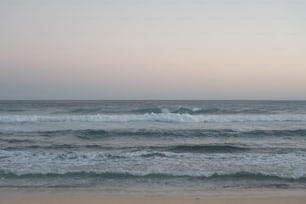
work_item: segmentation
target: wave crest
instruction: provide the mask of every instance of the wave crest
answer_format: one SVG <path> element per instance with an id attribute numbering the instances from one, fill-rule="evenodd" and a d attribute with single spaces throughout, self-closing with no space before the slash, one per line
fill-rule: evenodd
<path id="1" fill-rule="evenodd" d="M 147 114 L 106 114 L 84 115 L 0 115 L 0 123 L 13 123 L 20 122 L 18 123 L 33 122 L 31 123 L 38 122 L 120 122 L 135 122 L 139 121 L 158 122 L 171 122 L 192 123 L 215 122 L 254 122 L 259 121 L 266 122 L 279 121 L 283 121 L 306 122 L 306 114 L 274 114 L 270 115 L 266 114 L 260 115 L 237 115 L 233 114 L 229 115 L 193 115 L 189 114 L 167 113 L 153 113 Z"/>
<path id="2" fill-rule="evenodd" d="M 152 179 L 152 178 L 161 179 L 183 178 L 206 179 L 234 179 L 257 180 L 259 179 L 264 180 L 277 180 L 300 181 L 306 181 L 306 177 L 304 176 L 296 178 L 272 175 L 260 173 L 248 172 L 239 172 L 224 174 L 213 173 L 209 175 L 193 175 L 185 174 L 177 175 L 173 174 L 151 173 L 146 173 L 142 174 L 123 172 L 111 172 L 79 171 L 72 172 L 52 173 L 29 173 L 17 174 L 12 172 L 0 170 L 0 177 L 12 179 L 19 178 L 73 178 L 78 177 L 76 178 L 81 178 L 85 177 L 86 178 L 90 177 L 94 178 L 117 179 L 145 178 Z"/>

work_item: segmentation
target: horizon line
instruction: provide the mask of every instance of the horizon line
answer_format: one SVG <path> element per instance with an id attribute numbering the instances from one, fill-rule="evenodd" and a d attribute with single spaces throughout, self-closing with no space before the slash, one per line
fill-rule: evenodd
<path id="1" fill-rule="evenodd" d="M 306 101 L 306 99 L 0 99 L 0 101 Z"/>

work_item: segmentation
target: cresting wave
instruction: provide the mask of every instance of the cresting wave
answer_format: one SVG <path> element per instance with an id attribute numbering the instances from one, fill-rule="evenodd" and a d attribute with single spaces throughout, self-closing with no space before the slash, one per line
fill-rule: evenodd
<path id="1" fill-rule="evenodd" d="M 209 175 L 188 175 L 160 174 L 138 174 L 115 172 L 98 172 L 90 171 L 86 172 L 82 171 L 77 172 L 53 173 L 30 173 L 18 174 L 11 172 L 0 170 L 0 177 L 10 179 L 34 178 L 32 179 L 39 178 L 94 178 L 117 179 L 123 179 L 140 178 L 155 179 L 153 178 L 160 179 L 184 178 L 195 179 L 234 179 L 257 180 L 259 179 L 264 180 L 280 180 L 297 181 L 301 181 L 306 182 L 306 177 L 302 177 L 296 178 L 286 177 L 271 175 L 261 173 L 243 172 L 238 172 L 230 174 L 224 174 L 212 173 Z"/>
<path id="2" fill-rule="evenodd" d="M 273 113 L 273 111 L 264 110 L 260 109 L 231 109 L 211 108 L 181 107 L 149 107 L 145 108 L 142 108 L 129 110 L 125 110 L 123 113 L 149 114 L 154 113 L 158 114 L 161 113 L 167 113 L 188 114 L 194 115 L 205 114 L 252 114 L 269 113 Z M 66 110 L 53 112 L 55 114 L 71 114 L 69 113 L 76 114 L 92 114 L 97 113 L 95 114 L 102 113 L 115 113 L 113 109 L 112 111 L 106 109 L 102 107 L 80 107 L 78 108 L 74 108 Z"/>
<path id="3" fill-rule="evenodd" d="M 135 122 L 139 121 L 158 122 L 173 122 L 188 123 L 219 122 L 254 122 L 259 121 L 266 122 L 281 121 L 285 121 L 306 122 L 306 114 L 277 114 L 239 115 L 235 114 L 221 115 L 193 115 L 189 114 L 167 113 L 152 113 L 148 114 L 110 114 L 78 115 L 0 115 L 0 123 L 23 123 L 30 122 L 28 123 L 47 122 L 120 122 Z"/>
<path id="4" fill-rule="evenodd" d="M 0 101 L 0 187 L 98 187 L 126 189 L 132 187 L 179 187 L 185 189 L 190 187 L 196 190 L 226 188 L 256 188 L 261 187 L 302 188 L 306 189 L 306 101 L 300 101 Z"/>
<path id="5" fill-rule="evenodd" d="M 267 110 L 253 109 L 231 109 L 211 108 L 190 108 L 186 107 L 170 108 L 150 107 L 148 108 L 138 109 L 131 111 L 134 113 L 144 114 L 159 113 L 168 113 L 187 114 L 195 115 L 206 114 L 252 114 L 267 113 Z"/>

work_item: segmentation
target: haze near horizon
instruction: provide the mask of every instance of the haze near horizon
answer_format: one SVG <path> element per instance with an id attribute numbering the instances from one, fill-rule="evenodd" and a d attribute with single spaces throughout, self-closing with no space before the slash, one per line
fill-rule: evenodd
<path id="1" fill-rule="evenodd" d="M 178 1 L 173 0 L 141 1 L 137 0 L 113 1 L 71 1 L 67 0 L 39 1 L 4 0 L 0 2 L 0 99 L 293 99 L 306 99 L 306 1 L 274 0 L 235 1 L 231 0 Z"/>

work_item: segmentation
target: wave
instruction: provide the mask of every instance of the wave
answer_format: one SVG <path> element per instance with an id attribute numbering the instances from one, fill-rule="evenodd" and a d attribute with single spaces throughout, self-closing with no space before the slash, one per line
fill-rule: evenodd
<path id="1" fill-rule="evenodd" d="M 182 153 L 186 152 L 191 153 L 227 153 L 238 152 L 242 152 L 250 150 L 251 149 L 243 147 L 228 145 L 178 145 L 176 146 L 170 147 L 166 149 L 168 151 L 178 153 Z"/>
<path id="2" fill-rule="evenodd" d="M 290 130 L 284 129 L 286 130 L 255 130 L 242 133 L 246 135 L 263 136 L 306 136 L 306 129 L 296 129 Z"/>
<path id="3" fill-rule="evenodd" d="M 149 113 L 144 114 L 105 114 L 83 115 L 0 115 L 0 123 L 24 123 L 28 122 L 32 123 L 45 122 L 119 122 L 137 122 L 141 121 L 146 122 L 173 122 L 186 123 L 223 122 L 274 122 L 272 121 L 279 122 L 285 121 L 300 122 L 306 122 L 306 114 L 277 114 L 239 115 L 235 114 L 223 115 L 193 115 L 189 114 L 167 113 Z"/>
<path id="4" fill-rule="evenodd" d="M 68 113 L 96 113 L 102 111 L 102 109 L 100 108 L 74 108 L 76 109 L 69 110 Z M 64 112 L 55 112 L 58 113 L 66 113 Z"/>
<path id="5" fill-rule="evenodd" d="M 163 113 L 171 112 L 167 109 L 164 109 L 156 107 L 151 107 L 153 108 L 147 108 L 132 110 L 133 113 L 145 114 L 148 113 L 146 114 L 157 113 L 161 113 L 165 112 Z"/>
<path id="6" fill-rule="evenodd" d="M 175 129 L 138 129 L 136 130 L 73 130 L 66 132 L 59 131 L 55 131 L 54 134 L 67 134 L 65 133 L 71 134 L 81 139 L 99 139 L 107 137 L 124 137 L 128 136 L 143 137 L 196 137 L 201 137 L 230 136 L 234 136 L 235 133 L 240 134 L 230 129 L 223 129 L 219 130 L 213 129 Z M 306 129 L 305 132 L 306 135 Z"/>
<path id="7" fill-rule="evenodd" d="M 184 138 L 200 137 L 259 137 L 301 137 L 306 136 L 306 129 L 294 129 L 272 130 L 261 130 L 257 129 L 249 131 L 242 131 L 231 129 L 127 129 L 125 130 L 115 129 L 112 130 L 94 129 L 68 130 L 41 131 L 33 132 L 0 132 L 0 136 L 26 136 L 30 135 L 33 136 L 54 137 L 71 136 L 76 137 L 83 140 L 95 140 L 112 137 L 164 137 L 186 137 Z M 10 143 L 16 143 L 24 141 L 12 138 L 2 139 L 0 137 L 0 141 L 6 141 Z"/>
<path id="8" fill-rule="evenodd" d="M 227 136 L 233 136 L 236 132 L 232 130 L 228 129 L 217 130 L 215 129 L 208 129 L 204 130 L 198 129 L 179 129 L 175 130 L 159 129 L 140 129 L 138 130 L 128 130 L 124 131 L 114 130 L 110 131 L 100 130 L 92 130 L 78 131 L 71 133 L 74 135 L 82 139 L 95 139 L 112 136 L 110 137 L 117 136 L 127 136 L 148 137 L 204 137 Z"/>
<path id="9" fill-rule="evenodd" d="M 143 137 L 207 137 L 224 136 L 222 137 L 231 136 L 239 136 L 240 133 L 230 129 L 171 129 L 142 129 L 120 130 L 112 130 L 90 129 L 85 129 L 81 130 L 61 130 L 49 131 L 27 132 L 22 132 L 8 133 L 15 135 L 29 135 L 27 134 L 42 136 L 50 137 L 57 136 L 63 136 L 70 135 L 84 140 L 101 139 L 111 137 Z M 1 134 L 5 135 L 6 134 L 0 132 L 0 136 Z M 305 132 L 306 135 L 306 129 Z"/>
<path id="10" fill-rule="evenodd" d="M 120 147 L 116 148 L 116 147 L 103 146 L 95 144 L 77 145 L 79 144 L 54 144 L 50 145 L 26 145 L 14 147 L 7 147 L 3 150 L 12 150 L 35 149 L 43 149 L 47 150 L 58 149 L 67 149 L 65 150 L 74 149 L 88 149 L 108 151 L 113 150 L 130 151 L 124 153 L 125 155 L 134 156 L 150 157 L 153 156 L 168 156 L 164 153 L 170 152 L 177 153 L 226 153 L 241 152 L 250 151 L 250 148 L 231 145 L 216 144 L 208 145 L 184 145 L 162 146 L 150 146 L 128 147 Z"/>
<path id="11" fill-rule="evenodd" d="M 75 137 L 77 137 L 81 139 L 97 139 L 106 137 L 110 137 L 118 135 L 125 135 L 129 136 L 130 135 L 129 132 L 123 131 L 111 131 L 103 130 L 89 129 L 86 129 L 82 130 L 63 130 L 47 131 L 29 132 L 26 134 L 36 134 L 40 136 L 50 137 L 55 136 L 60 136 L 71 135 Z"/>
<path id="12" fill-rule="evenodd" d="M 4 150 L 8 150 L 33 149 L 39 149 L 50 150 L 55 149 L 53 150 L 60 149 L 104 149 L 102 150 L 113 149 L 111 148 L 110 148 L 94 144 L 83 145 L 71 144 L 54 144 L 50 145 L 27 145 L 14 147 L 10 146 L 10 147 L 3 148 Z"/>
<path id="13" fill-rule="evenodd" d="M 8 179 L 20 179 L 29 178 L 33 179 L 46 178 L 94 178 L 117 179 L 131 179 L 135 178 L 154 179 L 171 179 L 184 178 L 193 179 L 191 178 L 198 179 L 230 179 L 237 180 L 235 179 L 254 180 L 278 180 L 297 181 L 301 181 L 306 182 L 306 176 L 298 177 L 290 177 L 265 174 L 261 173 L 245 172 L 238 172 L 234 173 L 224 174 L 213 173 L 209 175 L 204 175 L 178 174 L 146 173 L 148 174 L 121 172 L 111 172 L 79 171 L 72 172 L 54 173 L 17 173 L 6 171 L 0 170 L 0 177 Z"/>
<path id="14" fill-rule="evenodd" d="M 168 113 L 189 114 L 195 115 L 204 114 L 249 114 L 270 113 L 274 113 L 272 112 L 267 110 L 259 109 L 226 109 L 211 107 L 213 108 L 181 107 L 165 107 L 151 106 L 153 107 L 148 107 L 136 109 L 129 110 L 129 109 L 125 110 L 121 110 L 123 111 L 122 113 L 150 114 L 153 113 Z M 65 110 L 53 112 L 55 114 L 62 114 L 69 113 L 76 114 L 97 113 L 95 114 L 102 113 L 116 113 L 117 111 L 106 109 L 108 108 L 98 107 L 80 107 L 76 108 L 73 108 Z"/>
<path id="15" fill-rule="evenodd" d="M 20 109 L 6 108 L 0 108 L 0 112 L 24 112 L 25 110 L 24 109 Z"/>
<path id="16" fill-rule="evenodd" d="M 190 154 L 211 154 L 220 154 L 243 153 L 268 153 L 277 154 L 300 153 L 306 153 L 306 148 L 286 147 L 253 147 L 233 145 L 219 144 L 209 145 L 184 145 L 162 146 L 153 146 L 119 147 L 113 147 L 94 144 L 81 145 L 77 144 L 65 144 L 37 145 L 29 145 L 28 146 L 29 142 L 25 143 L 26 144 L 15 146 L 3 147 L 2 150 L 7 151 L 39 150 L 41 151 L 50 150 L 73 151 L 85 150 L 88 151 L 100 151 L 98 155 L 99 157 L 112 158 L 128 158 L 143 157 L 147 158 L 152 157 L 179 157 L 190 156 Z"/>
<path id="17" fill-rule="evenodd" d="M 73 150 L 77 151 L 80 150 L 101 151 L 101 154 L 98 155 L 109 158 L 121 158 L 144 157 L 174 157 L 187 156 L 187 154 L 214 154 L 247 153 L 245 152 L 254 153 L 272 153 L 283 154 L 296 152 L 306 152 L 306 148 L 278 147 L 251 147 L 244 145 L 218 144 L 189 145 L 156 146 L 141 146 L 113 147 L 94 144 L 88 144 L 84 145 L 76 144 L 53 144 L 47 145 L 41 144 L 33 145 L 29 145 L 28 146 L 29 142 L 27 142 L 22 145 L 5 147 L 1 149 L 8 151 L 15 150 L 19 151 L 22 150 L 60 150 L 69 151 Z"/>
<path id="18" fill-rule="evenodd" d="M 210 108 L 190 108 L 186 107 L 172 108 L 148 107 L 150 108 L 145 108 L 133 110 L 132 112 L 135 113 L 143 114 L 160 113 L 168 113 L 187 114 L 195 115 L 206 114 L 241 114 L 245 113 L 248 114 L 252 114 L 267 113 L 267 111 L 266 110 L 256 109 L 241 109 L 237 110 L 233 109 Z"/>
<path id="19" fill-rule="evenodd" d="M 70 134 L 82 139 L 97 139 L 106 137 L 123 136 L 127 136 L 162 137 L 236 137 L 259 136 L 286 136 L 306 136 L 306 129 L 300 129 L 268 130 L 259 130 L 243 131 L 239 131 L 231 129 L 147 129 L 125 130 L 102 130 L 87 129 L 83 130 L 64 130 L 44 132 L 40 132 L 39 134 L 46 135 L 63 135 Z"/>

